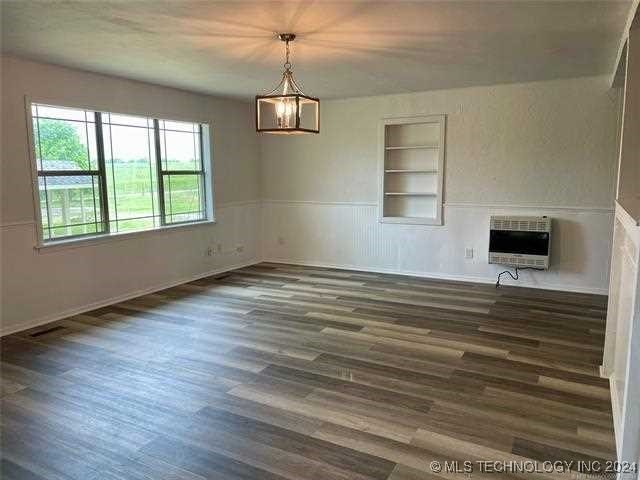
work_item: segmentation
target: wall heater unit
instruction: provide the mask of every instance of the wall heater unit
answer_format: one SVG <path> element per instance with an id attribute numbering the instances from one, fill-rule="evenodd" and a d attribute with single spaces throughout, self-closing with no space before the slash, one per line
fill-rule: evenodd
<path id="1" fill-rule="evenodd" d="M 490 223 L 489 264 L 501 264 L 521 268 L 526 267 L 530 268 L 549 269 L 549 261 L 551 238 L 551 219 L 545 216 L 541 217 L 509 216 L 491 216 Z"/>

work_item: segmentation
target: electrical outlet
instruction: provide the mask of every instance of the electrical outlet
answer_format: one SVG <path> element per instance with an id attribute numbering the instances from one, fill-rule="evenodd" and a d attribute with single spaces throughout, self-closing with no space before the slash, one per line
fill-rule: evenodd
<path id="1" fill-rule="evenodd" d="M 277 241 L 279 245 L 283 245 L 285 244 L 285 240 L 284 237 L 280 236 L 277 239 Z"/>
<path id="2" fill-rule="evenodd" d="M 205 253 L 205 255 L 209 257 L 213 256 L 213 249 L 212 247 L 208 247 Z"/>
<path id="3" fill-rule="evenodd" d="M 474 249 L 470 247 L 466 247 L 468 248 L 465 248 L 465 259 L 472 259 L 474 256 Z"/>

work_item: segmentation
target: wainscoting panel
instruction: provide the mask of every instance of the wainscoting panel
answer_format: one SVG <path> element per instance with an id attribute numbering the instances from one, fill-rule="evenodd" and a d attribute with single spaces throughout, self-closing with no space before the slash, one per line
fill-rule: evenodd
<path id="1" fill-rule="evenodd" d="M 152 232 L 121 238 L 111 238 L 98 244 L 68 246 L 63 248 L 35 249 L 36 231 L 34 222 L 14 222 L 0 227 L 0 241 L 2 245 L 2 278 L 11 278 L 11 282 L 2 282 L 2 300 L 1 331 L 3 335 L 35 326 L 82 312 L 233 268 L 258 262 L 262 256 L 259 232 L 261 209 L 259 201 L 250 201 L 217 206 L 216 223 Z"/>
<path id="2" fill-rule="evenodd" d="M 518 285 L 602 294 L 607 294 L 610 247 L 614 211 L 607 209 L 566 207 L 478 205 L 459 204 L 445 206 L 443 226 L 380 224 L 377 218 L 377 205 L 372 203 L 347 203 L 263 201 L 264 258 L 269 261 L 365 270 L 430 277 L 486 282 L 495 282 L 497 273 L 506 268 L 488 264 L 489 218 L 493 215 L 547 215 L 553 218 L 551 269 L 546 272 L 522 271 Z M 465 259 L 465 248 L 474 248 L 473 259 Z M 504 283 L 516 283 L 505 279 Z"/>
<path id="3" fill-rule="evenodd" d="M 377 205 L 373 203 L 251 201 L 224 205 L 217 207 L 215 224 L 158 232 L 101 243 L 49 251 L 34 249 L 36 231 L 33 222 L 14 222 L 0 227 L 2 247 L 2 277 L 13 279 L 2 284 L 2 335 L 6 334 L 229 269 L 263 260 L 482 282 L 495 282 L 496 274 L 504 268 L 487 264 L 489 216 L 493 214 L 549 215 L 554 219 L 551 270 L 547 272 L 522 271 L 519 285 L 562 290 L 607 294 L 613 212 L 603 209 L 522 206 L 508 207 L 489 205 L 446 205 L 443 226 L 380 224 L 377 218 Z M 466 247 L 474 249 L 474 259 L 464 259 Z"/>

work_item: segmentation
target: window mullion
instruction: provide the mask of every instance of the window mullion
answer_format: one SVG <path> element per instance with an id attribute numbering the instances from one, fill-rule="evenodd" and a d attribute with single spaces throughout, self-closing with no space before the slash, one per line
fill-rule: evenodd
<path id="1" fill-rule="evenodd" d="M 153 119 L 154 127 L 155 144 L 157 171 L 157 176 L 159 196 L 160 223 L 162 226 L 166 225 L 165 216 L 165 202 L 164 181 L 162 168 L 162 164 L 159 121 L 158 119 Z"/>
<path id="2" fill-rule="evenodd" d="M 203 132 L 202 123 L 198 123 L 199 137 L 199 141 L 200 171 L 200 182 L 201 190 L 200 207 L 203 213 L 203 217 L 206 218 L 208 217 L 207 206 L 207 194 L 205 172 L 204 160 L 203 137 Z"/>
<path id="3" fill-rule="evenodd" d="M 40 134 L 40 119 L 37 104 L 35 108 L 36 110 L 37 135 L 38 151 L 35 156 L 38 157 L 39 155 L 40 163 L 40 167 L 38 167 L 36 157 L 36 171 L 39 175 L 39 171 L 43 169 L 43 160 L 41 143 Z M 49 196 L 49 192 L 47 186 L 47 181 L 45 177 L 43 180 L 45 199 L 47 218 L 47 223 L 48 237 L 50 240 L 52 236 L 51 225 L 51 218 Z M 40 194 L 40 180 L 38 174 L 38 185 L 39 193 L 38 198 L 39 202 L 38 207 L 41 213 Z M 44 233 L 42 231 L 42 237 L 44 237 Z"/>
<path id="4" fill-rule="evenodd" d="M 199 170 L 165 170 L 162 172 L 166 175 L 203 175 L 204 173 L 203 171 Z"/>
<path id="5" fill-rule="evenodd" d="M 100 169 L 96 170 L 39 170 L 38 175 L 43 177 L 45 176 L 62 177 L 69 176 L 73 177 L 82 176 L 100 176 Z"/>
<path id="6" fill-rule="evenodd" d="M 98 161 L 98 168 L 101 194 L 100 197 L 100 201 L 102 212 L 102 217 L 104 225 L 104 233 L 110 233 L 110 227 L 108 197 L 106 175 L 106 171 L 103 134 L 101 112 L 95 112 L 95 120 L 96 138 Z"/>

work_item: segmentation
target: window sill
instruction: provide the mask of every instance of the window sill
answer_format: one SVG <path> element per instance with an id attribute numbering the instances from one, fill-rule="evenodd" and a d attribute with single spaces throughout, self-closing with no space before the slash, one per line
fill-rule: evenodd
<path id="1" fill-rule="evenodd" d="M 42 242 L 33 247 L 40 253 L 48 253 L 62 250 L 78 248 L 114 242 L 149 236 L 156 234 L 166 233 L 187 230 L 215 224 L 216 220 L 214 219 L 174 225 L 169 225 L 154 229 L 130 232 L 120 233 L 104 234 L 64 240 L 64 239 L 48 242 Z"/>

